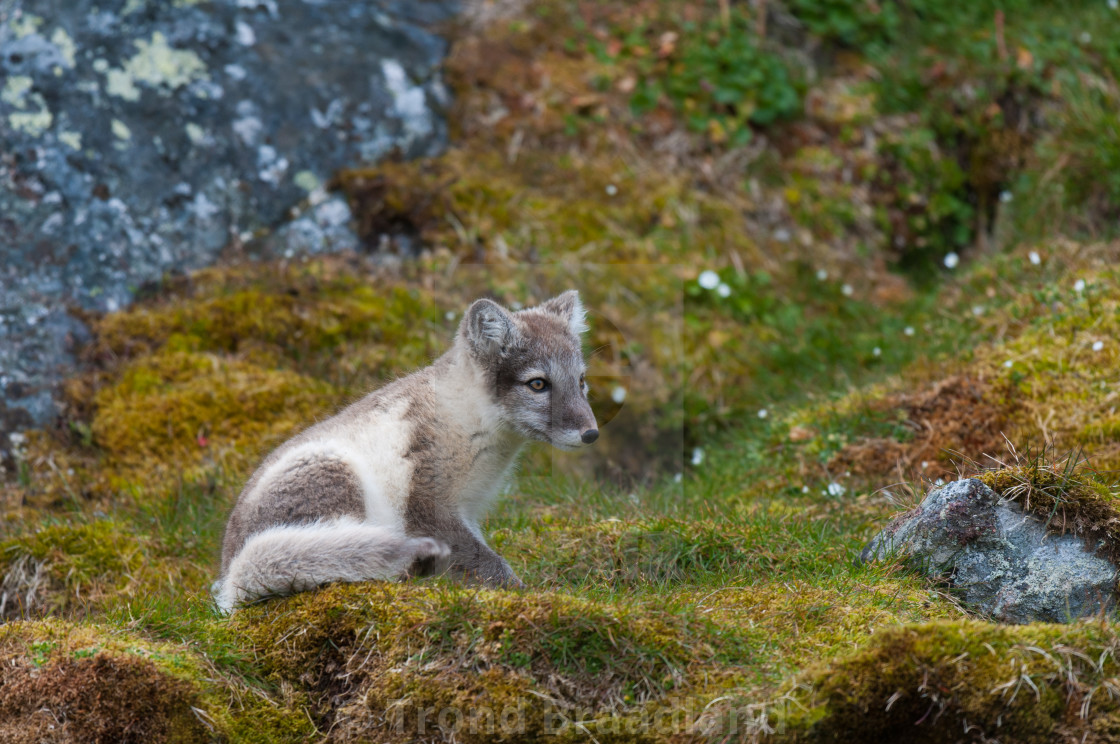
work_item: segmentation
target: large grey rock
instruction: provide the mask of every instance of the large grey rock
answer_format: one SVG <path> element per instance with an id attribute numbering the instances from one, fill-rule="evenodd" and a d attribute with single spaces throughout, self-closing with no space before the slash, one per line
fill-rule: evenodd
<path id="1" fill-rule="evenodd" d="M 0 0 L 0 427 L 44 421 L 54 412 L 50 385 L 72 365 L 70 347 L 84 335 L 84 327 L 65 310 L 72 305 L 102 312 L 126 306 L 138 288 L 168 272 L 194 269 L 213 262 L 230 242 L 267 236 L 261 251 L 283 254 L 355 249 L 346 202 L 325 197 L 321 187 L 340 167 L 373 161 L 394 149 L 409 157 L 435 154 L 445 143 L 445 125 L 438 112 L 447 95 L 437 72 L 447 44 L 429 29 L 455 11 L 456 0 Z M 297 204 L 309 207 L 296 222 L 281 228 Z"/>
<path id="2" fill-rule="evenodd" d="M 965 603 L 977 611 L 1001 621 L 1019 623 L 1039 621 L 1064 622 L 1105 611 L 1116 610 L 1118 567 L 1089 548 L 1080 537 L 1072 534 L 1060 535 L 1048 534 L 1043 521 L 1027 513 L 1014 501 L 1005 501 L 977 479 L 960 480 L 931 491 L 919 507 L 895 519 L 866 546 L 861 557 L 866 562 L 900 554 L 932 575 L 947 576 Z"/>

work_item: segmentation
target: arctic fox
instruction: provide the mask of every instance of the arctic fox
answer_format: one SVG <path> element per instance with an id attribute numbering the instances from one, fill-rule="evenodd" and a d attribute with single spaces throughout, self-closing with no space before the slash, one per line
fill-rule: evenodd
<path id="1" fill-rule="evenodd" d="M 507 477 L 524 442 L 536 439 L 568 451 L 592 444 L 600 435 L 589 403 L 580 336 L 586 329 L 584 309 L 574 289 L 535 307 L 511 313 L 491 300 L 479 299 L 468 308 L 450 349 L 430 366 L 383 387 L 284 443 L 267 457 L 243 489 L 227 523 L 222 552 L 222 576 L 213 586 L 218 606 L 227 612 L 256 599 L 308 590 L 329 582 L 403 578 L 412 574 L 449 571 L 459 579 L 494 586 L 523 586 L 509 565 L 487 545 L 479 524 Z"/>

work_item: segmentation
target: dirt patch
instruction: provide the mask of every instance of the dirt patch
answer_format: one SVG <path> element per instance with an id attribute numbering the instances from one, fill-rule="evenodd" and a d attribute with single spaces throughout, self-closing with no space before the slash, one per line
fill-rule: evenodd
<path id="1" fill-rule="evenodd" d="M 51 742 L 82 744 L 114 744 L 170 742 L 179 743 L 210 741 L 209 733 L 192 711 L 193 692 L 187 684 L 161 673 L 152 662 L 142 658 L 113 656 L 102 653 L 91 657 L 63 660 L 42 668 L 25 659 L 6 661 L 4 675 L 0 680 L 0 740 L 12 744 Z"/>
<path id="2" fill-rule="evenodd" d="M 943 379 L 920 393 L 891 395 L 871 405 L 879 413 L 896 411 L 907 435 L 895 438 L 865 437 L 849 443 L 832 458 L 828 467 L 832 472 L 849 471 L 856 477 L 879 477 L 898 475 L 935 478 L 957 475 L 964 457 L 981 464 L 987 460 L 983 455 L 1002 453 L 1005 448 L 1004 435 L 1013 406 L 1003 392 L 981 377 L 958 375 Z"/>

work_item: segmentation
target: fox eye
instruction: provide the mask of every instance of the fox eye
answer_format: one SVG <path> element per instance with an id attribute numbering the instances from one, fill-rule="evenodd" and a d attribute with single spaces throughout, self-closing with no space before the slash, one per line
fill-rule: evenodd
<path id="1" fill-rule="evenodd" d="M 545 392 L 549 387 L 549 382 L 541 378 L 534 378 L 526 383 L 530 389 L 531 389 L 535 392 Z"/>

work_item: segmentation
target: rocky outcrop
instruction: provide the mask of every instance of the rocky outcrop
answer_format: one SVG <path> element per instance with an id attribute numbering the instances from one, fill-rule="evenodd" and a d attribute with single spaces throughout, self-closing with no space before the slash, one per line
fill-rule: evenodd
<path id="1" fill-rule="evenodd" d="M 956 481 L 930 491 L 919 507 L 896 518 L 866 546 L 861 557 L 865 562 L 900 556 L 930 575 L 946 577 L 965 603 L 978 612 L 1004 622 L 1023 623 L 1038 621 L 1063 622 L 1116 609 L 1118 568 L 1075 534 L 1058 535 L 1049 533 L 1043 520 L 1026 512 L 1016 502 L 1003 499 L 977 479 Z"/>
<path id="2" fill-rule="evenodd" d="M 54 411 L 50 387 L 73 361 L 67 349 L 85 333 L 67 306 L 110 312 L 130 302 L 137 288 L 169 272 L 198 268 L 214 261 L 225 248 L 268 235 L 260 250 L 273 253 L 318 252 L 355 248 L 346 202 L 325 195 L 322 187 L 338 168 L 374 161 L 394 149 L 409 157 L 434 154 L 445 142 L 445 126 L 438 112 L 447 95 L 437 71 L 447 44 L 430 29 L 454 11 L 454 0 L 349 2 L 241 0 L 155 2 L 147 0 L 0 0 L 0 423 L 8 427 L 47 420 Z M 277 230 L 299 204 L 310 207 L 295 223 Z"/>

